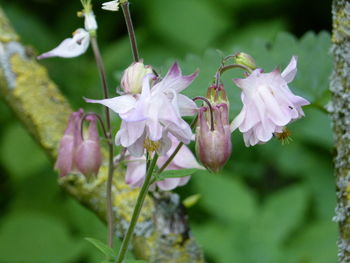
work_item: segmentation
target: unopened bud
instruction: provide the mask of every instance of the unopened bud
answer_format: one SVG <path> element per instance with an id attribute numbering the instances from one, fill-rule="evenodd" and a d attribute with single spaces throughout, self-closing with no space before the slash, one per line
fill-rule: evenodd
<path id="1" fill-rule="evenodd" d="M 58 169 L 60 173 L 60 176 L 65 176 L 69 173 L 74 169 L 74 156 L 75 148 L 77 144 L 77 139 L 76 135 L 80 128 L 80 121 L 84 110 L 80 110 L 77 112 L 73 112 L 70 116 L 69 122 L 64 134 L 60 142 L 60 148 L 59 146 L 58 156 L 55 165 L 55 169 Z"/>
<path id="2" fill-rule="evenodd" d="M 235 55 L 235 63 L 245 66 L 251 69 L 251 70 L 255 70 L 257 67 L 255 60 L 248 54 L 241 52 L 240 52 Z"/>
<path id="3" fill-rule="evenodd" d="M 95 175 L 97 174 L 102 163 L 102 159 L 99 141 L 99 137 L 96 125 L 97 118 L 93 115 L 91 115 L 86 118 L 90 123 L 88 133 L 88 137 L 83 140 L 78 147 L 75 153 L 75 163 L 77 168 L 80 172 L 86 176 Z"/>
<path id="4" fill-rule="evenodd" d="M 141 62 L 135 62 L 132 64 L 124 71 L 123 76 L 121 82 L 121 87 L 125 93 L 137 94 L 141 92 L 142 88 L 142 83 L 145 76 L 153 72 L 152 67 L 147 65 L 146 66 Z"/>
<path id="5" fill-rule="evenodd" d="M 213 172 L 217 172 L 225 165 L 231 154 L 232 149 L 230 127 L 228 117 L 228 104 L 224 103 L 212 105 L 213 115 L 213 120 L 210 116 L 209 108 L 205 107 L 200 108 L 196 131 L 196 152 L 197 156 L 205 167 Z"/>
<path id="6" fill-rule="evenodd" d="M 91 12 L 85 13 L 84 16 L 85 17 L 84 24 L 86 30 L 90 32 L 91 31 L 96 31 L 98 27 L 97 24 L 95 16 L 92 11 Z"/>

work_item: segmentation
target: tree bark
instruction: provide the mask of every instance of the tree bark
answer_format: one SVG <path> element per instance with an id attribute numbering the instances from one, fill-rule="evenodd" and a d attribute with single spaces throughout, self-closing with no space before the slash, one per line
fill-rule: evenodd
<path id="1" fill-rule="evenodd" d="M 337 200 L 336 214 L 333 220 L 339 223 L 340 234 L 338 242 L 338 251 L 339 263 L 350 263 L 350 2 L 345 0 L 334 0 L 332 8 L 333 21 L 332 44 L 331 52 L 334 59 L 334 69 L 331 77 L 330 88 L 332 95 L 332 100 L 328 107 L 331 114 L 333 128 L 335 140 L 336 154 L 334 162 L 336 174 Z"/>
<path id="2" fill-rule="evenodd" d="M 47 70 L 36 61 L 19 41 L 19 38 L 11 26 L 0 6 L 0 98 L 4 99 L 29 132 L 52 159 L 56 158 L 59 141 L 62 136 L 67 124 L 69 116 L 72 111 L 66 99 L 61 93 L 53 82 L 48 77 Z M 202 251 L 195 241 L 190 232 L 185 214 L 178 195 L 171 193 L 166 193 L 153 197 L 147 197 L 136 227 L 132 242 L 132 248 L 136 258 L 158 263 L 200 263 L 204 262 Z M 83 175 L 72 174 L 59 179 L 59 184 L 74 197 L 97 214 L 102 220 L 106 220 L 106 201 L 105 194 L 106 190 L 107 166 L 102 166 L 96 179 L 92 182 L 87 182 Z M 125 234 L 139 190 L 128 187 L 124 182 L 123 175 L 125 171 L 120 169 L 116 169 L 113 184 L 113 199 L 116 233 L 120 238 Z"/>

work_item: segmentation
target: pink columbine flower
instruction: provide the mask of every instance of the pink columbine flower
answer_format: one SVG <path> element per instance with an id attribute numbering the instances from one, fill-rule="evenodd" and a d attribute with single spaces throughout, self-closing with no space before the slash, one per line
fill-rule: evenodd
<path id="1" fill-rule="evenodd" d="M 75 150 L 79 143 L 80 129 L 80 121 L 83 114 L 83 110 L 81 110 L 72 113 L 69 120 L 68 125 L 62 138 L 60 142 L 60 148 L 59 146 L 58 156 L 55 165 L 55 169 L 59 170 L 61 176 L 65 176 L 71 172 L 75 169 L 75 164 L 74 160 Z"/>
<path id="2" fill-rule="evenodd" d="M 299 96 L 294 95 L 289 88 L 288 85 L 295 77 L 297 70 L 297 59 L 294 55 L 289 64 L 282 73 L 277 69 L 269 73 L 263 73 L 261 68 L 255 69 L 246 79 L 236 79 L 232 81 L 242 90 L 241 98 L 243 103 L 243 108 L 239 114 L 231 124 L 231 132 L 238 128 L 243 134 L 246 147 L 253 146 L 259 143 L 264 143 L 270 140 L 274 133 L 278 133 L 283 132 L 283 128 L 292 121 L 305 115 L 301 107 L 310 104 L 307 100 Z"/>
<path id="3" fill-rule="evenodd" d="M 73 34 L 73 38 L 68 38 L 66 39 L 62 42 L 55 48 L 45 53 L 44 53 L 37 57 L 37 59 L 44 59 L 52 57 L 57 57 L 70 58 L 79 56 L 84 53 L 85 53 L 89 46 L 90 41 L 90 37 L 88 32 L 82 28 L 78 28 Z"/>
<path id="4" fill-rule="evenodd" d="M 85 119 L 90 122 L 88 132 L 88 136 L 83 140 L 79 140 L 79 145 L 77 147 L 74 157 L 75 162 L 77 170 L 86 176 L 97 175 L 97 174 L 102 163 L 102 158 L 99 141 L 99 137 L 96 125 L 97 118 L 93 115 L 90 115 Z M 79 139 L 81 135 L 79 133 Z"/>
<path id="5" fill-rule="evenodd" d="M 169 149 L 171 145 L 168 133 L 172 134 L 179 140 L 188 145 L 192 137 L 192 132 L 190 126 L 180 117 L 194 115 L 197 110 L 196 104 L 190 99 L 179 93 L 189 86 L 198 74 L 198 71 L 188 76 L 183 76 L 177 63 L 175 63 L 162 80 L 156 79 L 153 74 L 146 75 L 143 80 L 141 94 L 127 94 L 110 99 L 96 100 L 86 99 L 87 102 L 94 103 L 98 103 L 107 106 L 113 111 L 119 114 L 122 120 L 121 128 L 116 135 L 116 144 L 127 148 L 131 155 L 138 157 L 143 156 L 145 145 L 153 145 L 152 150 L 156 150 L 161 155 L 165 154 Z M 154 85 L 153 80 L 156 80 Z"/>
<path id="6" fill-rule="evenodd" d="M 146 173 L 146 160 L 145 156 L 139 157 L 135 157 L 131 155 L 127 155 L 126 161 L 127 159 L 126 183 L 132 187 L 141 187 L 144 181 Z M 183 145 L 177 154 L 167 167 L 165 170 L 169 170 L 188 169 L 192 168 L 199 169 L 204 169 L 196 160 L 189 148 Z M 164 191 L 171 190 L 179 186 L 184 186 L 190 179 L 190 175 L 185 177 L 177 178 L 168 178 L 164 180 L 155 183 L 158 188 Z M 165 163 L 176 148 L 179 142 L 175 137 L 170 135 L 171 147 L 165 155 L 159 157 L 156 165 L 160 168 Z"/>

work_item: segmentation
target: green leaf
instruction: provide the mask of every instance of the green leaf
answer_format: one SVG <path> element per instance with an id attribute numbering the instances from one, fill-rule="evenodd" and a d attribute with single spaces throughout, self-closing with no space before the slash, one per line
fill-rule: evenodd
<path id="1" fill-rule="evenodd" d="M 160 174 L 156 176 L 158 182 L 159 181 L 169 178 L 178 178 L 192 175 L 194 173 L 200 170 L 201 169 L 196 169 L 192 168 L 190 169 L 172 170 L 166 170 L 164 171 Z"/>
<path id="2" fill-rule="evenodd" d="M 5 166 L 11 174 L 19 179 L 23 179 L 24 177 L 28 177 L 32 174 L 37 172 L 48 164 L 48 160 L 44 153 L 23 128 L 19 123 L 15 123 L 7 126 L 3 136 L 0 141 L 0 160 Z"/>
<path id="3" fill-rule="evenodd" d="M 67 225 L 63 224 L 60 220 L 38 213 L 30 213 L 16 212 L 2 219 L 0 233 L 0 253 L 2 262 L 24 262 L 31 263 L 46 262 L 55 263 L 78 262 L 83 252 L 84 244 L 80 239 L 74 239 L 68 229 Z"/>
<path id="4" fill-rule="evenodd" d="M 200 171 L 196 177 L 193 177 L 192 182 L 195 188 L 195 192 L 201 193 L 202 197 L 199 201 L 199 204 L 213 215 L 228 222 L 239 222 L 251 219 L 256 211 L 256 201 L 253 194 L 243 183 L 236 179 L 232 173 L 225 176 L 211 173 L 204 171 Z"/>
<path id="5" fill-rule="evenodd" d="M 261 212 L 257 218 L 256 222 L 253 224 L 252 228 L 256 229 L 258 234 L 256 238 L 263 236 L 266 241 L 276 244 L 284 241 L 293 230 L 302 222 L 307 204 L 307 198 L 305 187 L 298 185 L 280 190 L 280 191 L 270 196 L 263 205 Z M 282 223 L 276 224 L 277 218 Z"/>
<path id="6" fill-rule="evenodd" d="M 174 45 L 178 45 L 190 48 L 197 51 L 202 50 L 208 46 L 213 40 L 226 30 L 229 24 L 229 17 L 219 12 L 215 5 L 210 2 L 199 0 L 179 0 L 173 1 L 156 0 L 147 2 L 152 13 L 149 17 L 150 23 L 149 27 L 153 29 L 155 33 L 163 38 L 171 40 L 167 44 L 173 43 Z M 205 28 L 205 30 L 199 30 L 199 28 Z"/>
<path id="7" fill-rule="evenodd" d="M 315 221 L 308 226 L 304 227 L 300 230 L 298 234 L 289 245 L 287 250 L 284 256 L 284 262 L 289 263 L 301 262 L 314 263 L 337 263 L 337 247 L 336 243 L 338 236 L 337 225 L 329 220 L 326 221 Z"/>
<path id="8" fill-rule="evenodd" d="M 106 257 L 110 259 L 114 259 L 116 258 L 116 254 L 114 250 L 99 240 L 92 238 L 85 238 L 86 240 L 92 244 L 102 252 Z"/>

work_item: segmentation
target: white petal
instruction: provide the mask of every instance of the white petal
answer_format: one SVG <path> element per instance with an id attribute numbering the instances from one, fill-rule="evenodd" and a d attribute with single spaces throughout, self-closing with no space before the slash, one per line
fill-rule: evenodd
<path id="1" fill-rule="evenodd" d="M 160 181 L 159 181 L 156 183 L 159 188 L 164 191 L 172 190 L 178 186 L 180 182 L 180 178 L 167 178 L 167 179 Z"/>
<path id="2" fill-rule="evenodd" d="M 144 135 L 142 136 L 136 140 L 133 144 L 128 147 L 127 148 L 131 155 L 136 157 L 140 157 L 144 155 L 144 143 L 145 137 Z"/>
<path id="3" fill-rule="evenodd" d="M 135 143 L 139 138 L 143 135 L 145 127 L 145 121 L 139 122 L 130 122 L 122 121 L 121 129 L 118 132 L 116 136 L 116 144 L 118 145 L 120 144 L 125 147 L 128 147 Z M 143 141 L 142 144 L 143 146 Z"/>
<path id="4" fill-rule="evenodd" d="M 98 103 L 103 105 L 109 108 L 115 112 L 121 114 L 125 113 L 129 111 L 134 108 L 136 104 L 136 100 L 133 96 L 129 95 L 124 95 L 120 96 L 108 99 L 99 100 L 95 100 L 84 98 L 86 102 L 91 103 Z"/>
<path id="5" fill-rule="evenodd" d="M 177 94 L 177 101 L 179 109 L 181 116 L 192 116 L 195 114 L 196 114 L 198 108 L 194 101 L 190 99 L 186 96 L 181 94 Z"/>
<path id="6" fill-rule="evenodd" d="M 126 172 L 125 179 L 126 184 L 131 185 L 129 186 L 135 187 L 139 186 L 143 181 L 145 177 L 146 173 L 146 160 L 145 158 L 141 158 L 129 157 L 128 159 Z"/>
<path id="7" fill-rule="evenodd" d="M 191 151 L 187 146 L 183 145 L 180 149 L 178 153 L 174 158 L 172 162 L 173 163 L 180 168 L 187 169 L 193 168 L 198 169 L 204 169 L 197 161 L 194 155 Z"/>
<path id="8" fill-rule="evenodd" d="M 281 74 L 282 78 L 288 83 L 292 81 L 294 79 L 297 72 L 297 57 L 295 56 L 294 55 L 291 59 L 290 63 L 288 65 Z"/>
<path id="9" fill-rule="evenodd" d="M 118 11 L 119 9 L 119 2 L 118 0 L 114 0 L 112 1 L 106 2 L 102 4 L 102 9 L 110 11 Z"/>
<path id="10" fill-rule="evenodd" d="M 79 29 L 74 32 L 73 37 L 74 38 L 70 38 L 66 39 L 62 42 L 55 48 L 48 52 L 44 53 L 41 55 L 36 58 L 38 59 L 43 59 L 53 57 L 57 57 L 70 58 L 79 56 L 84 53 L 87 49 L 89 45 L 90 39 L 89 33 L 83 29 Z"/>

